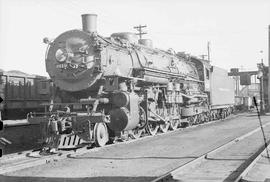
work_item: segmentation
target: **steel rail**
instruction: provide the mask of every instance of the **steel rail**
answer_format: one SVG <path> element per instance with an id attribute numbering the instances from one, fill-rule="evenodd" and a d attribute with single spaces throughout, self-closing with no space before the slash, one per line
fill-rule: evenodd
<path id="1" fill-rule="evenodd" d="M 252 161 L 245 169 L 237 178 L 234 182 L 238 182 L 239 181 L 245 176 L 246 176 L 249 171 L 253 168 L 257 161 L 259 161 L 262 157 L 263 153 L 266 153 L 269 163 L 270 161 L 268 149 L 269 141 L 267 143 L 265 133 L 263 128 L 262 125 L 261 119 L 260 117 L 260 113 L 259 111 L 257 102 L 255 97 L 253 97 L 253 101 L 255 105 L 259 121 L 261 130 L 263 135 L 264 143 L 264 147 L 265 149 L 257 155 L 255 159 L 252 160 Z"/>
<path id="2" fill-rule="evenodd" d="M 257 128 L 239 137 L 237 137 L 224 144 L 221 145 L 216 148 L 211 150 L 192 160 L 180 166 L 179 166 L 163 175 L 151 181 L 154 182 L 160 182 L 172 180 L 179 175 L 180 175 L 194 168 L 199 164 L 203 162 L 208 156 L 216 153 L 223 150 L 236 143 L 244 139 L 261 130 L 261 127 L 257 127 Z M 262 126 L 262 127 L 266 127 L 266 126 L 270 125 L 270 123 L 267 123 Z"/>
<path id="3" fill-rule="evenodd" d="M 234 182 L 238 182 L 242 180 L 251 170 L 258 161 L 262 158 L 264 153 L 267 154 L 267 148 L 266 148 L 260 153 L 259 154 L 244 170 L 245 171 L 242 171 L 240 175 L 234 180 Z M 269 160 L 270 162 L 270 159 L 268 159 Z M 269 146 L 269 144 L 267 145 Z M 268 148 L 269 151 L 269 147 Z"/>

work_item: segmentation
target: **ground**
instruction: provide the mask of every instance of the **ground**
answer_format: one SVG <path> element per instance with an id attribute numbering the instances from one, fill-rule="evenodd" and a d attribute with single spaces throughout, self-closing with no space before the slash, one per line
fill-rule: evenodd
<path id="1" fill-rule="evenodd" d="M 67 182 L 72 181 L 118 181 L 150 181 L 187 162 L 221 145 L 260 126 L 256 114 L 243 114 L 243 115 L 210 124 L 189 128 L 154 137 L 148 137 L 144 139 L 129 143 L 113 145 L 93 151 L 89 150 L 89 152 L 78 156 L 69 156 L 69 158 L 59 161 L 17 171 L 4 174 L 0 177 L 0 181 L 8 182 L 11 181 L 63 181 Z M 267 116 L 262 117 L 263 123 L 270 122 Z"/>

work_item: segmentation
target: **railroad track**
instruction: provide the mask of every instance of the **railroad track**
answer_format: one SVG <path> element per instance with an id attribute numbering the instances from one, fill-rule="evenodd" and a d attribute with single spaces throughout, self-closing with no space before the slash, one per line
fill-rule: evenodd
<path id="1" fill-rule="evenodd" d="M 269 143 L 270 143 L 268 140 L 268 144 L 267 148 L 263 147 L 261 147 L 261 148 L 258 152 L 254 154 L 254 159 L 241 173 L 236 179 L 235 182 L 245 182 L 250 181 L 245 179 L 246 178 L 248 178 L 248 173 L 256 169 L 253 169 L 257 163 L 259 163 L 260 160 L 264 161 L 268 161 L 268 166 L 266 162 L 266 166 L 265 164 L 264 168 L 269 168 L 270 166 L 270 159 L 267 153 L 267 150 L 270 151 Z M 269 172 L 268 175 L 263 173 L 265 172 L 261 171 L 262 178 L 266 177 L 267 175 L 269 178 Z M 266 181 L 265 178 L 264 181 Z"/>
<path id="2" fill-rule="evenodd" d="M 5 155 L 0 161 L 0 163 L 2 167 L 0 167 L 0 174 L 11 172 L 22 169 L 35 166 L 57 161 L 73 156 L 73 157 L 84 154 L 84 153 L 93 152 L 100 150 L 101 148 L 105 148 L 110 147 L 113 145 L 122 145 L 141 140 L 148 138 L 165 135 L 176 132 L 180 130 L 185 130 L 200 126 L 213 124 L 219 122 L 241 116 L 242 115 L 232 115 L 227 118 L 223 120 L 217 120 L 200 124 L 190 126 L 186 128 L 177 128 L 179 129 L 173 131 L 169 131 L 165 133 L 158 133 L 157 135 L 151 136 L 150 135 L 146 136 L 136 139 L 129 140 L 124 142 L 119 142 L 101 147 L 97 147 L 89 149 L 90 148 L 85 147 L 74 150 L 64 151 L 59 151 L 55 152 L 55 154 L 45 156 L 39 154 L 39 151 L 35 151 L 31 150 L 21 152 L 14 154 Z"/>
<path id="3" fill-rule="evenodd" d="M 260 127 L 255 129 L 222 145 L 218 147 L 203 154 L 197 158 L 190 161 L 184 164 L 153 180 L 152 182 L 175 181 L 175 180 L 188 181 L 192 181 L 201 180 L 202 178 L 206 181 L 210 181 L 214 179 L 214 181 L 233 181 L 237 182 L 241 180 L 248 172 L 256 162 L 256 161 L 260 159 L 265 148 L 263 144 L 255 153 L 251 151 L 251 155 L 245 159 L 238 159 L 244 161 L 236 170 L 232 170 L 230 176 L 224 179 L 215 177 L 211 178 L 211 173 L 212 171 L 207 168 L 205 170 L 205 163 L 209 162 L 208 163 L 208 167 L 212 160 L 214 164 L 219 160 L 224 160 L 223 162 L 228 159 L 223 159 L 212 157 L 220 153 L 237 145 L 242 141 L 255 134 L 260 131 Z M 270 122 L 263 125 L 263 128 L 270 126 Z M 196 170 L 198 175 L 196 180 Z M 270 140 L 266 143 L 269 144 Z M 237 159 L 231 159 L 232 161 Z M 199 169 L 203 167 L 204 169 Z M 206 178 L 203 177 L 207 176 Z M 219 174 L 217 175 L 223 175 Z M 226 174 L 226 169 L 225 172 Z"/>

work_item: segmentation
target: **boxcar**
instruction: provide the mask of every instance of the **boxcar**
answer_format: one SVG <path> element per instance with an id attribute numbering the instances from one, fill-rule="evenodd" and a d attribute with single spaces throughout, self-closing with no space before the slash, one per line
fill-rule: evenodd
<path id="1" fill-rule="evenodd" d="M 2 119 L 19 119 L 26 118 L 27 112 L 39 111 L 43 111 L 44 106 L 40 105 L 44 102 L 48 102 L 50 98 L 50 82 L 45 76 L 31 75 L 27 74 L 20 71 L 0 71 L 0 95 L 4 101 L 2 102 L 0 107 L 1 111 Z"/>

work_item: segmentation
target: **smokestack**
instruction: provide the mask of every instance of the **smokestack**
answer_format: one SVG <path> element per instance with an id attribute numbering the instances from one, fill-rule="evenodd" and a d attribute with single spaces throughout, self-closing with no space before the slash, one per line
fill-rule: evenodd
<path id="1" fill-rule="evenodd" d="M 83 31 L 90 33 L 97 32 L 97 15 L 95 14 L 84 14 L 80 15 L 82 16 L 82 25 Z"/>

